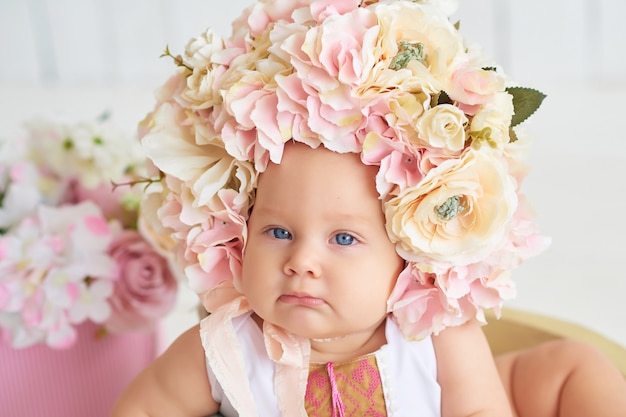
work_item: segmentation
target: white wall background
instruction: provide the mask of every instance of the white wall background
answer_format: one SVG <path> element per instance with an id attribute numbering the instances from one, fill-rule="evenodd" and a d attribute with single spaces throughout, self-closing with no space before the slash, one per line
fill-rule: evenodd
<path id="1" fill-rule="evenodd" d="M 509 305 L 566 319 L 591 328 L 626 346 L 626 247 L 626 115 L 623 110 L 626 102 L 626 26 L 623 21 L 626 5 L 623 0 L 462 0 L 458 16 L 465 37 L 479 42 L 518 82 L 542 90 L 549 95 L 539 113 L 527 124 L 536 139 L 529 159 L 533 170 L 524 187 L 537 210 L 542 230 L 553 237 L 553 245 L 546 253 L 528 262 L 514 274 L 519 286 L 518 299 Z M 92 117 L 108 109 L 121 124 L 131 130 L 152 106 L 152 92 L 173 68 L 168 60 L 158 58 L 167 43 L 174 54 L 181 51 L 186 41 L 210 26 L 223 35 L 230 34 L 230 23 L 251 0 L 20 0 L 0 0 L 0 135 L 12 134 L 23 120 L 40 115 L 62 115 L 80 118 Z M 193 295 L 183 291 L 177 311 L 167 320 L 168 337 L 173 337 L 195 320 Z"/>

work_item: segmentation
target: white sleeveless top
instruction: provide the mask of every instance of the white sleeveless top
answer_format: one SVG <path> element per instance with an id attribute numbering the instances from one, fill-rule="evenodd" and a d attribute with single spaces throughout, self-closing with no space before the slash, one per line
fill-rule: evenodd
<path id="1" fill-rule="evenodd" d="M 431 338 L 418 341 L 406 341 L 395 323 L 388 317 L 385 331 L 387 344 L 381 347 L 375 354 L 380 374 L 388 417 L 441 417 L 441 390 L 437 380 L 437 372 L 436 359 Z M 273 387 L 274 373 L 274 363 L 267 355 L 261 330 L 251 318 L 249 313 L 233 319 L 233 324 L 243 351 L 248 380 L 259 414 L 264 417 L 281 417 Z M 211 393 L 216 402 L 221 403 L 220 412 L 224 417 L 235 417 L 240 416 L 228 400 L 214 374 L 207 364 L 208 375 L 212 389 Z"/>

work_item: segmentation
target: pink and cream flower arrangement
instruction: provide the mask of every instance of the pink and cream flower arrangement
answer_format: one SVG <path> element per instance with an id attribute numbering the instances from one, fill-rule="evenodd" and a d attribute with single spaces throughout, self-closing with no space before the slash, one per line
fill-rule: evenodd
<path id="1" fill-rule="evenodd" d="M 420 338 L 474 318 L 484 321 L 484 309 L 500 310 L 503 301 L 516 293 L 509 271 L 545 248 L 549 240 L 538 234 L 519 188 L 527 171 L 521 157 L 526 142 L 517 127 L 538 108 L 544 96 L 538 91 L 513 85 L 500 68 L 467 43 L 449 17 L 455 8 L 453 1 L 259 0 L 234 22 L 231 37 L 224 38 L 210 30 L 189 41 L 182 55 L 175 56 L 166 50 L 178 68 L 157 94 L 157 106 L 142 123 L 140 136 L 144 150 L 162 174 L 161 192 L 149 194 L 151 207 L 158 207 L 158 217 L 151 217 L 151 230 L 159 232 L 210 312 L 242 295 L 238 292 L 248 213 L 254 203 L 256 180 L 270 162 L 280 163 L 285 142 L 293 140 L 339 152 L 359 152 L 364 163 L 379 167 L 376 184 L 387 221 L 387 233 L 407 263 L 388 302 L 388 310 L 408 338 Z"/>
<path id="2" fill-rule="evenodd" d="M 77 325 L 88 320 L 100 324 L 97 337 L 112 332 L 154 330 L 156 325 L 174 306 L 177 290 L 177 281 L 166 259 L 138 230 L 139 204 L 143 194 L 141 179 L 147 175 L 148 164 L 136 138 L 122 132 L 109 120 L 103 118 L 92 122 L 68 123 L 57 121 L 39 120 L 26 124 L 23 137 L 2 141 L 0 151 L 0 334 L 4 342 L 17 349 L 41 343 L 54 348 L 70 347 L 77 339 Z"/>

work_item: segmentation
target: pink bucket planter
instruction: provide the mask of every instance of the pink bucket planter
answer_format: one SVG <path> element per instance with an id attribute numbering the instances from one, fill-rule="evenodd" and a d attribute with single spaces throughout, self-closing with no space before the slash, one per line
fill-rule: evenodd
<path id="1" fill-rule="evenodd" d="M 86 322 L 78 327 L 78 340 L 72 347 L 62 350 L 55 350 L 43 345 L 38 345 L 24 349 L 14 349 L 0 341 L 0 416 L 15 417 L 104 417 L 108 416 L 115 401 L 129 382 L 147 365 L 154 359 L 158 348 L 158 338 L 156 333 L 127 333 L 110 335 L 99 339 L 93 338 L 98 326 L 90 322 Z"/>

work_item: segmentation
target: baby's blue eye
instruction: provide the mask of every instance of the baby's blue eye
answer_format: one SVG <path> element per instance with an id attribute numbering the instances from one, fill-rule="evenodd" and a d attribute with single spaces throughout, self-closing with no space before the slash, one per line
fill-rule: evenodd
<path id="1" fill-rule="evenodd" d="M 291 234 L 287 231 L 285 229 L 279 228 L 273 228 L 269 231 L 272 236 L 273 237 L 277 239 L 291 239 Z"/>
<path id="2" fill-rule="evenodd" d="M 346 233 L 340 233 L 335 236 L 335 240 L 337 244 L 342 245 L 350 245 L 354 243 L 356 239 L 352 236 Z"/>

